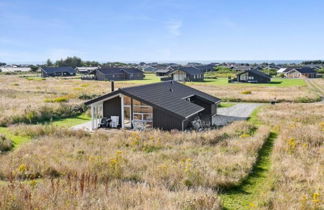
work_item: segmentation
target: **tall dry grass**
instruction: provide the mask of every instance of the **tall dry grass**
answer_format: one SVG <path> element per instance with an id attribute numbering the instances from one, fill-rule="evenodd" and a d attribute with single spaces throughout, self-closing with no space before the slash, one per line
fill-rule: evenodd
<path id="1" fill-rule="evenodd" d="M 167 132 L 156 130 L 142 132 L 122 131 L 89 133 L 64 129 L 52 126 L 32 125 L 20 125 L 9 127 L 14 134 L 33 137 L 32 141 L 5 155 L 0 156 L 0 177 L 5 183 L 0 186 L 0 209 L 93 209 L 220 209 L 221 202 L 217 196 L 216 188 L 232 186 L 241 182 L 250 172 L 256 161 L 258 152 L 269 135 L 269 129 L 265 127 L 256 128 L 246 122 L 237 122 L 218 130 L 212 130 L 204 132 Z"/>
<path id="2" fill-rule="evenodd" d="M 99 183 L 94 176 L 82 175 L 76 175 L 61 179 L 44 180 L 39 182 L 35 181 L 31 181 L 24 183 L 17 183 L 13 181 L 6 186 L 0 186 L 0 209 L 8 210 L 15 209 L 51 209 L 55 210 L 76 209 L 109 209 L 113 210 L 118 209 L 144 209 L 148 210 L 155 209 L 168 209 L 172 210 L 179 209 L 220 209 L 220 203 L 216 193 L 211 190 L 203 189 L 181 190 L 183 191 L 172 192 L 160 186 L 150 186 L 146 184 L 106 180 L 104 183 Z"/>
<path id="3" fill-rule="evenodd" d="M 274 106 L 268 107 L 259 115 L 263 121 L 273 126 L 280 134 L 274 145 L 271 174 L 273 178 L 273 190 L 264 196 L 265 208 L 278 209 L 324 209 L 323 197 L 324 195 L 324 145 L 324 105 L 316 104 L 281 104 Z"/>
<path id="4" fill-rule="evenodd" d="M 311 102 L 318 101 L 319 99 L 316 93 L 312 92 L 308 87 L 304 86 L 292 86 L 288 87 L 268 86 L 260 86 L 244 84 L 245 85 L 228 85 L 224 86 L 220 85 L 212 85 L 205 84 L 201 85 L 193 85 L 193 87 L 210 94 L 220 98 L 225 101 L 229 101 L 238 102 L 242 101 L 249 102 L 269 102 L 275 99 L 279 102 Z M 244 94 L 249 93 L 251 94 Z"/>
<path id="5" fill-rule="evenodd" d="M 213 188 L 223 187 L 237 184 L 249 173 L 256 160 L 258 151 L 269 134 L 269 128 L 261 127 L 252 135 L 254 127 L 244 122 L 239 122 L 222 129 L 199 133 L 193 132 L 175 132 L 171 133 L 156 130 L 143 132 L 136 132 L 122 131 L 110 134 L 98 132 L 90 136 L 84 133 L 49 127 L 39 126 L 30 126 L 29 130 L 26 126 L 11 128 L 20 135 L 27 135 L 38 138 L 9 154 L 0 158 L 2 165 L 0 173 L 4 177 L 14 176 L 20 179 L 31 179 L 45 177 L 59 177 L 77 173 L 88 173 L 98 176 L 99 180 L 109 179 L 128 180 L 136 182 L 147 183 L 158 186 L 162 186 L 170 190 L 176 190 L 199 186 Z"/>

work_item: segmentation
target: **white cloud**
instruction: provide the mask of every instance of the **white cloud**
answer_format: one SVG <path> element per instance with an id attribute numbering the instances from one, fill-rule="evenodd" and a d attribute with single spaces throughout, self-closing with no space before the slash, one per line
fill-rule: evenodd
<path id="1" fill-rule="evenodd" d="M 183 23 L 181 20 L 171 20 L 166 23 L 166 27 L 169 33 L 172 35 L 177 37 L 181 35 L 181 30 Z"/>

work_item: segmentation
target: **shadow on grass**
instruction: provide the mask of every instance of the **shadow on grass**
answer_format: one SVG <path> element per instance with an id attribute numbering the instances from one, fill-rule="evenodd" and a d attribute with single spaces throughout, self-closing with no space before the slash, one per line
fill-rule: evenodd
<path id="1" fill-rule="evenodd" d="M 269 83 L 262 83 L 265 84 L 281 84 L 283 82 L 281 81 L 272 81 Z"/>
<path id="2" fill-rule="evenodd" d="M 253 189 L 256 185 L 258 183 L 263 179 L 266 178 L 268 172 L 270 168 L 270 156 L 272 151 L 274 140 L 276 139 L 277 135 L 276 133 L 272 132 L 271 132 L 269 136 L 258 153 L 258 156 L 257 160 L 248 176 L 247 175 L 245 179 L 243 179 L 239 185 L 229 187 L 225 187 L 221 188 L 220 193 L 227 196 L 232 197 L 243 195 L 247 195 L 252 194 L 249 189 Z M 225 204 L 224 209 L 228 209 Z M 235 202 L 234 199 L 233 202 Z"/>

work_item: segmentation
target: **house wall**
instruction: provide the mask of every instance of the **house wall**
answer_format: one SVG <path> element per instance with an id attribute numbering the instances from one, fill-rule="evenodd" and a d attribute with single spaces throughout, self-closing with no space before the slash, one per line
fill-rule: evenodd
<path id="1" fill-rule="evenodd" d="M 203 74 L 192 75 L 187 73 L 183 71 L 178 70 L 176 71 L 172 73 L 171 72 L 172 78 L 175 81 L 203 81 L 204 79 L 204 74 L 202 73 Z"/>
<path id="2" fill-rule="evenodd" d="M 203 81 L 204 79 L 204 74 L 191 75 L 187 74 L 187 81 Z"/>
<path id="3" fill-rule="evenodd" d="M 176 117 L 169 113 L 153 107 L 153 126 L 154 128 L 158 128 L 164 130 L 168 130 L 175 129 L 182 130 L 182 120 Z"/>
<path id="4" fill-rule="evenodd" d="M 120 97 L 116 97 L 109 100 L 103 102 L 103 117 L 118 116 L 120 117 L 120 126 L 121 124 L 121 99 Z"/>
<path id="5" fill-rule="evenodd" d="M 108 81 L 112 80 L 116 81 L 121 80 L 125 80 L 125 75 L 124 73 L 116 74 L 104 74 L 104 73 L 100 71 L 96 71 L 96 80 L 104 81 Z"/>
<path id="6" fill-rule="evenodd" d="M 287 73 L 286 72 L 286 77 L 289 78 L 298 78 L 302 77 L 302 74 L 299 72 L 294 70 L 292 71 L 291 71 Z"/>
<path id="7" fill-rule="evenodd" d="M 270 78 L 259 76 L 261 75 L 254 74 L 250 72 L 248 72 L 238 75 L 238 81 L 241 82 L 245 82 L 254 81 L 258 83 L 266 83 L 270 82 Z"/>
<path id="8" fill-rule="evenodd" d="M 125 79 L 130 80 L 140 80 L 144 78 L 144 73 L 138 73 L 130 74 L 126 73 L 125 75 Z"/>

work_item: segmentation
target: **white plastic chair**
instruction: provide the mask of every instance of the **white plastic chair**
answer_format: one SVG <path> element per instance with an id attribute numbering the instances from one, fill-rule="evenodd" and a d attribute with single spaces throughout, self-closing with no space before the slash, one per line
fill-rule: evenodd
<path id="1" fill-rule="evenodd" d="M 115 128 L 117 128 L 119 125 L 119 116 L 111 116 L 111 118 L 110 127 Z"/>

